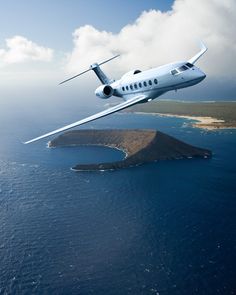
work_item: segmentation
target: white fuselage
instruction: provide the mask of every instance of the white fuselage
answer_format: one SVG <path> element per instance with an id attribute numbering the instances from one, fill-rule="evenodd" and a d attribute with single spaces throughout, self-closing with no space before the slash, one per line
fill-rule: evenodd
<path id="1" fill-rule="evenodd" d="M 124 102 L 68 125 L 47 133 L 25 142 L 25 144 L 31 143 L 39 140 L 87 123 L 112 114 L 139 103 L 144 103 L 152 100 L 169 91 L 192 86 L 202 81 L 206 76 L 201 70 L 194 65 L 197 60 L 207 51 L 207 47 L 201 42 L 201 50 L 187 62 L 178 62 L 169 64 L 141 72 L 140 70 L 131 71 L 122 76 L 119 80 L 115 81 L 107 77 L 99 66 L 119 56 L 119 54 L 103 62 L 92 64 L 89 69 L 59 83 L 62 84 L 75 78 L 91 70 L 96 74 L 102 84 L 96 89 L 95 94 L 102 99 L 106 99 L 110 97 L 115 96 L 123 98 Z"/>
<path id="2" fill-rule="evenodd" d="M 191 86 L 196 84 L 202 81 L 206 76 L 201 70 L 194 65 L 187 62 L 178 62 L 143 71 L 142 72 L 138 70 L 129 72 L 122 76 L 121 79 L 115 81 L 110 84 L 114 91 L 112 95 L 128 100 L 135 96 L 139 94 L 144 94 L 147 98 L 143 102 L 149 101 L 154 99 L 168 91 L 175 90 Z M 96 89 L 95 94 L 98 96 L 100 96 Z"/>

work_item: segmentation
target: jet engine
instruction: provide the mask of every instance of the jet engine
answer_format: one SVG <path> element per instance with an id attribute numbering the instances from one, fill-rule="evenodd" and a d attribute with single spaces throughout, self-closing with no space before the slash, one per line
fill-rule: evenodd
<path id="1" fill-rule="evenodd" d="M 97 96 L 103 99 L 106 99 L 112 96 L 114 92 L 114 89 L 109 85 L 102 85 L 98 87 L 95 92 L 96 96 Z"/>

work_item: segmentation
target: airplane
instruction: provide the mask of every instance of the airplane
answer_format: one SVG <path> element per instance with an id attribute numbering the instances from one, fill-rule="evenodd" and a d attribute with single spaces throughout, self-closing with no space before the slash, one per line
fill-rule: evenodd
<path id="1" fill-rule="evenodd" d="M 118 80 L 114 80 L 107 77 L 100 67 L 102 65 L 118 57 L 119 55 L 113 57 L 100 63 L 95 63 L 90 66 L 90 68 L 72 77 L 61 82 L 59 85 L 69 81 L 92 70 L 95 73 L 102 84 L 95 91 L 95 95 L 102 99 L 108 99 L 113 96 L 119 97 L 125 99 L 122 103 L 93 115 L 40 136 L 23 143 L 28 144 L 78 126 L 95 120 L 140 103 L 145 103 L 150 101 L 169 91 L 189 87 L 197 84 L 206 78 L 206 74 L 193 64 L 207 51 L 207 47 L 201 42 L 201 46 L 200 50 L 197 54 L 187 61 L 171 63 L 155 68 L 149 69 L 144 71 L 138 70 L 133 70 L 126 73 Z"/>

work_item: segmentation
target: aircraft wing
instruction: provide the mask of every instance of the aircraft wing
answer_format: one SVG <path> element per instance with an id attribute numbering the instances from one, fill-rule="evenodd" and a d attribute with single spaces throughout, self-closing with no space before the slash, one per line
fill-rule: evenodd
<path id="1" fill-rule="evenodd" d="M 92 121 L 106 116 L 110 114 L 114 113 L 131 106 L 136 104 L 146 99 L 148 97 L 144 95 L 139 95 L 135 97 L 115 106 L 93 115 L 86 118 L 78 121 L 74 123 L 70 124 L 38 137 L 28 141 L 24 142 L 24 144 L 28 144 L 39 140 L 58 133 L 75 127 Z"/>

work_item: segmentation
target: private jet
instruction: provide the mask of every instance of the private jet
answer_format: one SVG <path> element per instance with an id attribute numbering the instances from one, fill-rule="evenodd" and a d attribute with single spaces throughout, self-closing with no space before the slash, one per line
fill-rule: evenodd
<path id="1" fill-rule="evenodd" d="M 207 51 L 207 47 L 201 42 L 201 49 L 197 54 L 187 61 L 177 62 L 168 64 L 143 71 L 139 70 L 133 70 L 126 73 L 118 80 L 114 80 L 107 77 L 100 67 L 102 65 L 118 57 L 119 55 L 113 57 L 100 63 L 95 63 L 90 66 L 90 68 L 72 77 L 61 82 L 60 85 L 71 80 L 92 70 L 95 73 L 102 84 L 95 91 L 95 95 L 102 99 L 108 99 L 114 96 L 122 98 L 124 102 L 105 110 L 81 120 L 50 132 L 25 142 L 23 144 L 28 144 L 53 135 L 106 116 L 137 104 L 149 102 L 155 99 L 161 95 L 169 91 L 181 89 L 195 85 L 202 81 L 206 77 L 205 73 L 195 66 L 196 61 Z"/>

